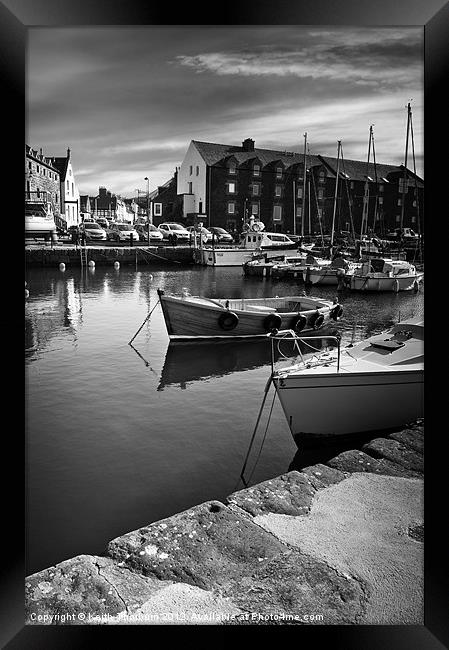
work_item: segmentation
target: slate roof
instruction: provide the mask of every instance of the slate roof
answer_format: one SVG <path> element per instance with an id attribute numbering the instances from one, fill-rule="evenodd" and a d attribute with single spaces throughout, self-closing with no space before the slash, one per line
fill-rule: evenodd
<path id="1" fill-rule="evenodd" d="M 393 173 L 403 173 L 404 167 L 403 165 L 396 166 L 379 163 L 376 160 L 376 165 L 371 161 L 369 164 L 367 174 L 367 162 L 342 159 L 340 162 L 339 172 L 348 174 L 348 180 L 365 181 L 368 174 L 374 182 L 377 174 L 378 183 L 383 178 L 389 181 L 389 175 Z M 318 156 L 326 165 L 335 177 L 336 174 L 337 164 L 337 158 L 324 156 Z M 423 181 L 417 175 L 417 187 L 424 187 Z M 409 169 L 410 174 L 414 175 Z"/>
<path id="2" fill-rule="evenodd" d="M 238 165 L 251 159 L 258 158 L 263 166 L 280 160 L 288 167 L 294 164 L 303 163 L 304 153 L 298 153 L 254 148 L 254 151 L 244 151 L 242 146 L 228 145 L 196 141 L 194 139 L 193 143 L 208 166 L 214 165 L 230 155 L 234 156 Z M 348 176 L 348 180 L 365 181 L 367 173 L 367 161 L 344 160 L 340 162 L 340 172 L 345 172 Z M 403 165 L 396 166 L 376 162 L 376 166 L 370 162 L 368 175 L 375 181 L 376 174 L 379 182 L 383 177 L 388 180 L 389 174 L 400 172 L 404 169 Z M 336 176 L 337 158 L 319 155 L 307 155 L 307 168 L 324 164 L 331 175 Z M 417 176 L 417 187 L 423 187 L 423 181 Z M 410 169 L 409 173 L 413 175 Z"/>
<path id="3" fill-rule="evenodd" d="M 64 180 L 66 176 L 68 164 L 68 158 L 66 157 L 52 157 L 51 160 L 52 164 L 60 173 L 60 178 Z"/>
<path id="4" fill-rule="evenodd" d="M 300 153 L 262 149 L 256 148 L 252 151 L 244 151 L 241 145 L 239 146 L 219 144 L 196 141 L 192 141 L 208 166 L 213 165 L 227 157 L 233 155 L 239 164 L 247 161 L 251 159 L 258 158 L 263 166 L 279 160 L 283 162 L 286 167 L 290 166 L 294 164 L 303 163 L 304 155 Z M 307 165 L 319 165 L 322 163 L 317 156 L 311 155 L 307 157 Z"/>

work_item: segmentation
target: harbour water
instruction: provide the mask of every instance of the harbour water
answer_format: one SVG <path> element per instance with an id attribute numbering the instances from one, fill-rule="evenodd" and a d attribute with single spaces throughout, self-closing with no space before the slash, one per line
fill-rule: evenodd
<path id="1" fill-rule="evenodd" d="M 166 267 L 74 269 L 28 269 L 26 278 L 29 295 L 25 307 L 26 335 L 26 420 L 27 556 L 26 571 L 28 575 L 81 553 L 100 554 L 110 539 L 210 499 L 222 499 L 243 486 L 240 474 L 270 373 L 269 344 L 227 344 L 170 346 L 156 292 L 157 288 L 176 293 L 187 287 L 191 294 L 212 297 L 251 297 L 294 295 L 304 286 L 244 277 L 241 268 Z M 420 291 L 395 294 L 339 294 L 345 312 L 336 325 L 344 345 L 381 331 L 400 319 L 423 314 L 424 287 Z M 335 449 L 297 450 L 276 399 L 265 436 L 265 425 L 271 405 L 270 398 L 244 478 L 252 484 L 335 455 Z M 334 287 L 315 287 L 306 291 L 311 295 L 332 299 L 337 295 Z M 129 342 L 154 307 L 152 314 L 130 346 Z"/>

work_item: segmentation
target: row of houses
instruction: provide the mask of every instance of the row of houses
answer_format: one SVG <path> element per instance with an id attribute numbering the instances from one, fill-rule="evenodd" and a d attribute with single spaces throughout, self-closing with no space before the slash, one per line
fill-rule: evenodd
<path id="1" fill-rule="evenodd" d="M 424 180 L 403 165 L 397 166 L 379 163 L 256 148 L 254 140 L 247 138 L 239 145 L 226 145 L 192 140 L 181 164 L 167 182 L 149 194 L 139 193 L 137 197 L 124 199 L 101 186 L 96 197 L 79 194 L 68 148 L 66 157 L 48 157 L 26 146 L 26 201 L 29 210 L 35 208 L 37 201 L 44 202 L 47 210 L 53 214 L 59 226 L 67 227 L 88 218 L 103 216 L 122 221 L 134 222 L 142 217 L 157 225 L 164 221 L 176 221 L 187 226 L 200 219 L 206 226 L 218 226 L 230 231 L 241 231 L 244 223 L 252 216 L 264 223 L 267 230 L 298 234 L 329 234 L 333 225 L 336 232 L 346 231 L 358 233 L 371 231 L 381 236 L 397 227 L 409 227 L 423 234 L 424 207 Z"/>
<path id="2" fill-rule="evenodd" d="M 98 196 L 80 195 L 76 180 L 71 158 L 71 152 L 68 148 L 65 157 L 48 156 L 43 154 L 42 147 L 38 152 L 26 144 L 25 159 L 25 214 L 45 214 L 54 219 L 58 227 L 65 229 L 73 225 L 77 225 L 85 219 L 102 216 L 121 221 L 134 221 L 137 210 L 137 206 L 132 199 L 125 199 L 108 191 L 105 187 L 99 187 Z"/>

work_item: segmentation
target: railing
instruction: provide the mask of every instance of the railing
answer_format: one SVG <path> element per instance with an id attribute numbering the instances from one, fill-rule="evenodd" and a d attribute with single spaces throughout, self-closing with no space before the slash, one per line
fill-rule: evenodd
<path id="1" fill-rule="evenodd" d="M 266 335 L 271 341 L 271 360 L 272 376 L 274 372 L 274 340 L 293 340 L 297 349 L 302 362 L 304 362 L 304 358 L 298 342 L 302 342 L 307 343 L 312 340 L 327 340 L 335 342 L 337 347 L 337 372 L 339 372 L 340 364 L 340 355 L 341 353 L 340 349 L 341 337 L 333 335 L 322 335 L 302 337 L 297 335 L 294 331 L 289 329 L 287 330 L 274 330 Z"/>

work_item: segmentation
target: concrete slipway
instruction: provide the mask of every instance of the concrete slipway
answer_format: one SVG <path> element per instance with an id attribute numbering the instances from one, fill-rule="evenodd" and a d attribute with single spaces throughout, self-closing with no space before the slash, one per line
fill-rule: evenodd
<path id="1" fill-rule="evenodd" d="M 423 421 L 403 431 L 371 441 L 360 450 L 346 451 L 326 463 L 291 472 L 229 495 L 225 503 L 210 501 L 112 540 L 104 556 L 80 555 L 26 578 L 26 623 L 32 625 L 124 625 L 128 624 L 249 625 L 303 624 L 310 625 L 422 625 L 424 621 L 423 556 Z"/>

